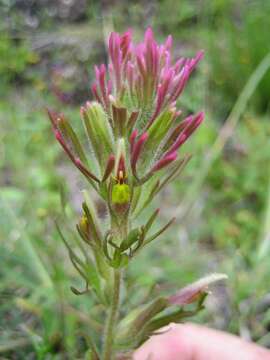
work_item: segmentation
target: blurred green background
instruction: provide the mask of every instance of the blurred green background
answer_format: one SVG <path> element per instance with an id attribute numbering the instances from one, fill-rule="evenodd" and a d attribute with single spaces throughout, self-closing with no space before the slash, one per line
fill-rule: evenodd
<path id="1" fill-rule="evenodd" d="M 144 0 L 140 1 L 40 0 L 0 0 L 0 265 L 0 359 L 80 359 L 86 342 L 82 333 L 96 324 L 89 323 L 87 314 L 93 310 L 90 296 L 76 297 L 69 289 L 70 285 L 82 285 L 67 256 L 67 252 L 55 230 L 54 221 L 61 213 L 61 202 L 67 202 L 67 215 L 72 225 L 78 219 L 82 196 L 81 191 L 86 185 L 70 164 L 53 137 L 44 109 L 47 106 L 63 111 L 79 124 L 79 106 L 87 99 L 91 98 L 90 89 L 94 63 L 106 62 L 105 38 L 111 30 L 123 31 L 130 27 L 134 30 L 135 38 L 139 39 L 148 25 L 153 26 L 157 38 L 161 41 L 170 33 L 174 38 L 174 56 L 191 55 L 200 49 L 205 49 L 205 56 L 179 102 L 180 108 L 190 111 L 203 109 L 207 115 L 203 125 L 184 149 L 194 154 L 183 175 L 164 191 L 154 206 L 161 207 L 160 220 L 162 224 L 173 215 L 178 218 L 170 232 L 136 259 L 129 272 L 130 279 L 136 278 L 135 292 L 140 292 L 142 287 L 157 283 L 166 290 L 176 289 L 212 271 L 225 272 L 229 277 L 227 284 L 216 287 L 207 303 L 207 309 L 195 320 L 237 334 L 270 348 L 270 141 L 269 105 L 270 101 L 270 0 Z M 136 301 L 129 295 L 130 304 Z"/>

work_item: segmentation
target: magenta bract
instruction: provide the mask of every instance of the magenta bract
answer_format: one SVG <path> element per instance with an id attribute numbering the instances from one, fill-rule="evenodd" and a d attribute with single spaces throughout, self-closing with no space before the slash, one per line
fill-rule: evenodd
<path id="1" fill-rule="evenodd" d="M 172 59 L 171 51 L 172 45 L 172 36 L 168 37 L 164 44 L 159 45 L 155 40 L 151 28 L 148 28 L 145 33 L 144 42 L 137 44 L 133 44 L 131 30 L 121 35 L 115 32 L 111 33 L 109 40 L 109 55 L 110 59 L 107 71 L 104 64 L 96 68 L 96 80 L 92 86 L 93 96 L 109 111 L 110 95 L 117 101 L 119 101 L 129 108 L 142 109 L 146 107 L 151 109 L 151 115 L 148 121 L 148 128 L 155 119 L 165 107 L 170 106 L 181 94 L 192 72 L 197 64 L 203 56 L 203 52 L 200 50 L 194 58 L 187 58 L 181 57 L 173 64 Z"/>
<path id="2" fill-rule="evenodd" d="M 84 155 L 81 143 L 67 121 L 63 121 L 63 116 L 50 111 L 50 115 L 58 140 L 72 161 L 85 176 L 97 182 L 103 182 L 110 178 L 111 173 L 116 179 L 119 173 L 117 157 L 122 156 L 126 184 L 134 181 L 142 184 L 158 171 L 175 162 L 178 156 L 179 149 L 203 121 L 204 115 L 203 111 L 187 117 L 179 123 L 181 112 L 177 107 L 177 100 L 183 91 L 187 82 L 195 67 L 202 57 L 204 52 L 200 51 L 192 58 L 180 57 L 175 63 L 172 59 L 172 37 L 168 36 L 164 44 L 158 44 L 153 35 L 152 29 L 148 28 L 145 33 L 143 42 L 136 44 L 132 41 L 132 32 L 128 31 L 122 35 L 115 32 L 111 33 L 108 43 L 109 61 L 108 65 L 95 66 L 95 80 L 91 87 L 93 95 L 96 101 L 88 102 L 80 109 L 83 122 L 92 151 L 98 163 L 98 173 L 94 175 L 91 166 Z M 80 162 L 74 160 L 80 158 Z"/>

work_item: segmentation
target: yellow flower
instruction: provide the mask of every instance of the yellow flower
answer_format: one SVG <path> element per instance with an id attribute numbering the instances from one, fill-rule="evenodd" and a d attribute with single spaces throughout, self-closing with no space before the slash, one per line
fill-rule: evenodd
<path id="1" fill-rule="evenodd" d="M 122 185 L 121 183 L 113 185 L 112 192 L 112 203 L 119 204 L 125 204 L 129 202 L 131 193 L 129 185 L 122 183 Z"/>

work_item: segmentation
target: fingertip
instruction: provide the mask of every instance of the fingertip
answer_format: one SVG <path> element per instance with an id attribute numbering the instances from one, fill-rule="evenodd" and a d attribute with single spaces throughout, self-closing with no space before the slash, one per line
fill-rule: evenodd
<path id="1" fill-rule="evenodd" d="M 184 327 L 185 326 L 172 323 L 166 327 L 161 329 L 158 334 L 153 336 L 143 344 L 141 348 L 136 351 L 133 356 L 133 360 L 178 360 L 181 353 L 181 360 L 190 359 L 190 347 L 188 344 L 188 340 L 185 336 Z"/>

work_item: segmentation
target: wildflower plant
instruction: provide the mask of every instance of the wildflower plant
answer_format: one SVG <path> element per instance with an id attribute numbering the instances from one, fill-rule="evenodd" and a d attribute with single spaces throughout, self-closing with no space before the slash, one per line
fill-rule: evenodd
<path id="1" fill-rule="evenodd" d="M 173 223 L 174 219 L 154 233 L 151 229 L 159 214 L 159 208 L 140 226 L 136 226 L 136 219 L 166 185 L 180 174 L 191 157 L 179 151 L 204 119 L 204 112 L 193 113 L 180 121 L 181 113 L 176 104 L 196 66 L 203 56 L 203 51 L 198 52 L 194 58 L 180 58 L 174 63 L 171 56 L 172 36 L 168 37 L 164 44 L 159 45 L 155 40 L 151 28 L 146 30 L 143 43 L 133 44 L 130 30 L 123 34 L 111 33 L 108 46 L 109 64 L 95 67 L 95 80 L 91 88 L 95 100 L 87 103 L 81 107 L 81 117 L 90 148 L 87 152 L 83 146 L 84 142 L 77 136 L 71 124 L 63 114 L 48 110 L 55 136 L 72 162 L 86 179 L 106 205 L 108 220 L 101 223 L 88 192 L 84 191 L 85 200 L 82 204 L 82 214 L 77 224 L 77 230 L 83 245 L 87 246 L 88 255 L 83 261 L 64 238 L 72 263 L 86 283 L 86 289 L 90 288 L 97 303 L 102 305 L 107 313 L 102 340 L 98 334 L 90 341 L 92 359 L 113 360 L 118 353 L 126 354 L 135 349 L 160 328 L 172 321 L 178 322 L 202 309 L 208 284 L 224 277 L 223 275 L 212 275 L 189 286 L 170 296 L 160 294 L 149 302 L 140 304 L 136 309 L 125 309 L 123 295 L 125 291 L 125 269 L 145 247 L 154 241 Z M 192 311 L 185 311 L 184 306 L 193 302 L 197 303 Z M 77 295 L 84 293 L 72 287 L 73 292 Z M 61 225 L 57 225 L 62 237 Z"/>

